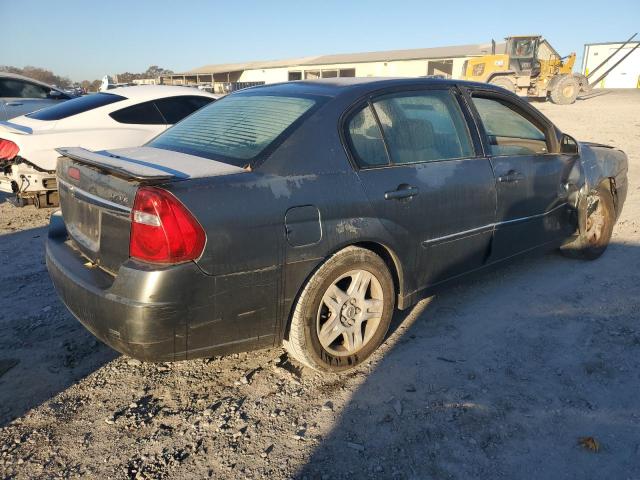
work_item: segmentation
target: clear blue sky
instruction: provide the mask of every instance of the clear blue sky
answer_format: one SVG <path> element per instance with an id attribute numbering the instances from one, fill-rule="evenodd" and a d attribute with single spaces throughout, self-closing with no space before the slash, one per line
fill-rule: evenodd
<path id="1" fill-rule="evenodd" d="M 564 55 L 576 50 L 580 58 L 584 43 L 624 40 L 640 28 L 640 0 L 564 0 L 520 2 L 516 0 L 489 2 L 459 0 L 442 2 L 390 0 L 355 1 L 317 0 L 313 2 L 230 0 L 202 1 L 99 0 L 83 1 L 0 0 L 0 15 L 3 39 L 0 48 L 0 64 L 22 67 L 28 65 L 46 68 L 77 81 L 125 71 L 139 72 L 154 64 L 179 72 L 207 64 L 273 59 L 322 54 L 428 47 L 485 42 L 512 34 L 541 33 Z"/>

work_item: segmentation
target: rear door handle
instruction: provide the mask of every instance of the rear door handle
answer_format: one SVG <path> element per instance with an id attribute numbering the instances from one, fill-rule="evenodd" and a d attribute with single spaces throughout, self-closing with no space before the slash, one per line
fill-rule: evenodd
<path id="1" fill-rule="evenodd" d="M 516 183 L 524 178 L 524 175 L 514 170 L 510 170 L 506 175 L 502 175 L 497 178 L 498 182 L 505 183 Z"/>
<path id="2" fill-rule="evenodd" d="M 419 192 L 418 188 L 412 186 L 408 186 L 400 185 L 396 190 L 392 191 L 385 192 L 384 197 L 386 200 L 399 199 L 404 199 L 411 198 L 417 195 Z"/>
<path id="3" fill-rule="evenodd" d="M 24 104 L 21 102 L 9 102 L 5 104 L 8 106 L 21 106 Z"/>

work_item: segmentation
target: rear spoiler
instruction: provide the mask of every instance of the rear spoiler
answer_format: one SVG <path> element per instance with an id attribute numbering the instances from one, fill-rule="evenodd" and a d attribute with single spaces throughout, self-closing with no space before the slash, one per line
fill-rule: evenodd
<path id="1" fill-rule="evenodd" d="M 95 152 L 79 147 L 56 148 L 57 152 L 66 157 L 82 164 L 88 165 L 125 179 L 136 180 L 142 182 L 154 182 L 189 178 L 184 173 L 158 165 L 151 164 L 144 161 L 124 157 L 106 152 Z"/>

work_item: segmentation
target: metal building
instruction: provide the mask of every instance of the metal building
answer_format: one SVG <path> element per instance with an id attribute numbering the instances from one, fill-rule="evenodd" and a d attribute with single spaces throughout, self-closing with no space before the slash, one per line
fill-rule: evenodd
<path id="1" fill-rule="evenodd" d="M 635 50 L 628 57 L 621 61 L 619 65 L 615 66 L 607 76 L 592 87 L 597 88 L 640 88 L 640 48 L 636 48 L 640 42 L 628 42 L 619 52 L 615 53 L 625 42 L 607 42 L 605 43 L 597 43 L 585 44 L 584 49 L 582 68 L 583 74 L 588 75 L 600 64 L 610 56 L 614 54 L 598 71 L 603 72 L 612 67 L 635 48 Z M 594 77 L 599 76 L 594 73 Z"/>
<path id="2" fill-rule="evenodd" d="M 208 65 L 181 73 L 161 76 L 160 82 L 166 84 L 199 86 L 221 93 L 257 84 L 272 83 L 294 80 L 339 77 L 418 77 L 430 75 L 437 75 L 449 78 L 457 78 L 462 75 L 464 62 L 471 57 L 490 54 L 492 49 L 491 43 L 484 44 L 373 52 L 314 56 L 292 59 L 217 65 Z M 503 44 L 499 44 L 497 48 L 504 48 Z"/>

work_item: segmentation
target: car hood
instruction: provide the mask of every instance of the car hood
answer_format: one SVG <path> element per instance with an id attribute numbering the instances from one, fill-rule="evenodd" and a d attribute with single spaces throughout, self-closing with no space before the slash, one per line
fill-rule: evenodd
<path id="1" fill-rule="evenodd" d="M 614 147 L 596 143 L 584 142 L 580 142 L 580 154 L 582 166 L 588 187 L 592 188 L 600 183 L 603 179 L 610 178 L 615 178 L 621 175 L 626 176 L 628 169 L 628 159 L 625 153 L 619 149 Z"/>

